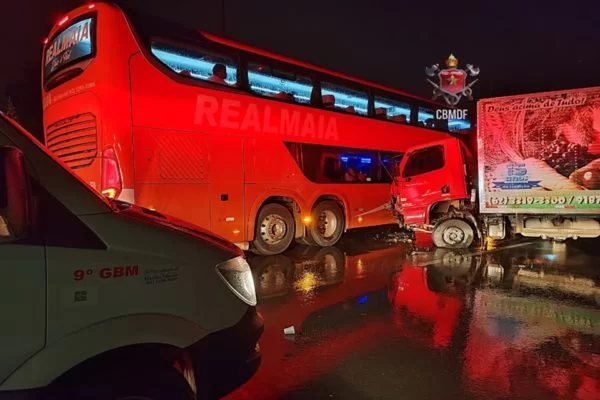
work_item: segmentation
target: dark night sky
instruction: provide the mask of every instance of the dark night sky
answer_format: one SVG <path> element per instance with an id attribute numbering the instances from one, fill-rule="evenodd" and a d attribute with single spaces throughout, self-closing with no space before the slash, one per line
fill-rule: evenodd
<path id="1" fill-rule="evenodd" d="M 481 67 L 480 81 L 474 89 L 476 97 L 599 85 L 600 6 L 583 1 L 554 2 L 540 6 L 528 1 L 490 1 L 484 6 L 484 1 L 429 1 L 371 0 L 367 1 L 305 0 L 296 2 L 277 0 L 120 0 L 151 12 L 214 33 L 223 34 L 222 1 L 226 3 L 225 34 L 233 39 L 350 74 L 426 96 L 432 93 L 424 78 L 424 66 L 437 62 L 441 63 L 452 51 L 462 64 L 471 63 Z M 40 113 L 39 64 L 42 40 L 63 12 L 79 4 L 82 0 L 4 0 L 0 21 L 0 105 L 4 106 L 7 94 L 11 96 L 26 127 L 36 131 L 40 129 Z"/>

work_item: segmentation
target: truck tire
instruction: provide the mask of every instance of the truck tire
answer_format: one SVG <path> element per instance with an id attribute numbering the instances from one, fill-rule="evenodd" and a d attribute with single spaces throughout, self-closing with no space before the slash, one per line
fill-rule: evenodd
<path id="1" fill-rule="evenodd" d="M 133 370 L 124 368 L 116 368 L 111 371 L 101 371 L 97 376 L 89 377 L 79 386 L 73 386 L 57 390 L 53 394 L 63 399 L 108 400 L 142 399 L 147 400 L 192 400 L 196 398 L 188 383 L 181 374 L 174 368 L 163 368 L 155 369 L 142 367 Z M 206 398 L 201 391 L 198 395 L 199 399 Z"/>
<path id="2" fill-rule="evenodd" d="M 340 239 L 343 234 L 345 227 L 345 217 L 343 211 L 336 202 L 327 200 L 321 202 L 316 205 L 313 211 L 314 221 L 308 228 L 308 242 L 314 242 L 317 246 L 324 247 L 329 247 L 335 245 Z"/>
<path id="3" fill-rule="evenodd" d="M 459 219 L 448 219 L 440 222 L 433 230 L 432 239 L 435 246 L 441 248 L 452 248 L 454 249 L 469 248 L 473 242 L 474 238 L 474 230 L 470 224 L 463 220 Z"/>
<path id="4" fill-rule="evenodd" d="M 258 215 L 255 228 L 255 238 L 253 242 L 252 252 L 262 255 L 273 255 L 281 253 L 287 249 L 293 240 L 295 235 L 295 224 L 293 216 L 285 206 L 275 203 L 271 203 L 263 206 Z"/>

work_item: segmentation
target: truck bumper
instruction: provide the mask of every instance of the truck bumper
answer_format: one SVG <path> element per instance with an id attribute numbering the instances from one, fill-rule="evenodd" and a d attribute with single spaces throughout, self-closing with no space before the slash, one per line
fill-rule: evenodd
<path id="1" fill-rule="evenodd" d="M 212 397 L 219 398 L 224 396 L 243 384 L 251 378 L 258 369 L 261 363 L 261 355 L 258 342 L 264 330 L 264 322 L 262 316 L 257 312 L 255 307 L 250 307 L 246 313 L 237 324 L 229 328 L 212 333 L 188 349 L 193 359 L 197 385 L 200 393 L 207 392 Z"/>

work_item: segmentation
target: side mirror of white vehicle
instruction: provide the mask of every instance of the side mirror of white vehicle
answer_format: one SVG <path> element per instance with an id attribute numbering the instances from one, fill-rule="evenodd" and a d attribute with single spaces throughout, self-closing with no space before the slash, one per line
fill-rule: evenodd
<path id="1" fill-rule="evenodd" d="M 28 235 L 32 226 L 32 200 L 29 181 L 25 166 L 25 160 L 22 152 L 17 148 L 10 146 L 0 146 L 0 242 L 22 239 Z"/>

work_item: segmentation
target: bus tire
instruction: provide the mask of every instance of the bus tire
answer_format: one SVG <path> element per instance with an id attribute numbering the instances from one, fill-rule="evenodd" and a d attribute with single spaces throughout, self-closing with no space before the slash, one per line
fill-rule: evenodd
<path id="1" fill-rule="evenodd" d="M 340 239 L 344 232 L 345 226 L 345 218 L 344 213 L 340 206 L 334 201 L 327 200 L 321 202 L 316 205 L 313 211 L 314 221 L 308 228 L 308 235 L 309 241 L 314 242 L 317 246 L 324 247 L 329 247 L 335 245 Z"/>
<path id="2" fill-rule="evenodd" d="M 252 250 L 254 253 L 262 255 L 273 255 L 281 253 L 287 249 L 294 239 L 295 233 L 295 224 L 294 219 L 291 213 L 285 206 L 275 203 L 271 203 L 263 206 L 260 211 L 257 218 L 255 230 L 255 237 Z"/>
<path id="3" fill-rule="evenodd" d="M 306 236 L 299 238 L 296 239 L 296 241 L 299 245 L 312 246 L 316 246 L 316 244 L 310 237 Z"/>
<path id="4" fill-rule="evenodd" d="M 432 236 L 433 243 L 436 247 L 441 248 L 466 249 L 470 247 L 474 239 L 474 230 L 470 224 L 465 221 L 460 219 L 453 218 L 451 219 L 447 219 L 442 221 L 435 226 Z"/>

